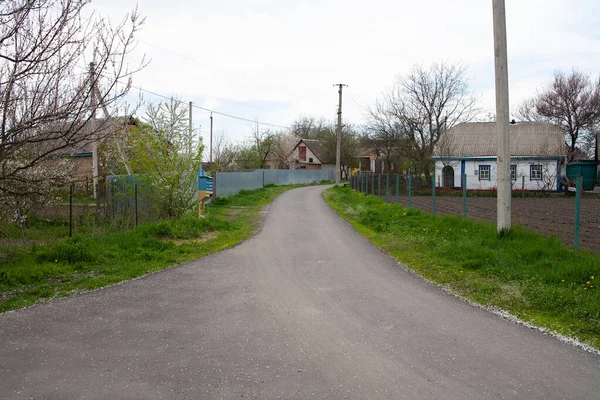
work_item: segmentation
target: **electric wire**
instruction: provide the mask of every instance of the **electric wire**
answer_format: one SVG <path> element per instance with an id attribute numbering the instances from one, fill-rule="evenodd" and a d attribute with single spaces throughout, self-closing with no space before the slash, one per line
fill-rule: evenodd
<path id="1" fill-rule="evenodd" d="M 290 129 L 290 127 L 271 123 L 254 120 L 234 115 L 213 110 L 200 106 L 196 105 L 192 103 L 192 108 L 194 108 L 213 113 L 214 114 L 219 115 L 230 118 L 248 122 L 257 123 L 257 121 L 260 125 L 264 125 L 284 129 Z M 187 104 L 187 102 L 173 98 L 172 96 L 167 96 L 133 85 L 129 86 L 133 88 L 149 94 L 169 100 L 173 100 L 182 104 Z"/>
<path id="2" fill-rule="evenodd" d="M 363 106 L 347 92 L 346 93 L 351 100 L 364 111 L 368 113 L 369 111 Z"/>
<path id="3" fill-rule="evenodd" d="M 261 125 L 277 128 L 288 130 L 291 129 L 289 126 L 285 126 L 248 118 L 242 117 L 235 115 L 214 110 L 204 107 L 196 105 L 192 103 L 192 108 L 198 109 L 218 115 L 255 124 L 257 123 Z M 141 86 L 130 85 L 130 87 L 149 94 L 168 100 L 172 100 L 177 102 L 181 104 L 187 104 L 189 103 L 175 98 L 172 96 L 168 96 L 140 87 Z M 126 84 L 128 83 L 118 80 L 116 81 L 122 84 Z M 75 66 L 81 69 L 85 70 L 87 69 L 77 65 Z"/>

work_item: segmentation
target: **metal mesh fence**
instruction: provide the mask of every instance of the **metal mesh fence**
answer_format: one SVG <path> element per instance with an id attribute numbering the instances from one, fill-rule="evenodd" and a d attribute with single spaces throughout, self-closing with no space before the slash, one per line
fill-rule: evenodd
<path id="1" fill-rule="evenodd" d="M 152 193 L 150 184 L 136 175 L 130 175 L 128 176 L 112 176 L 107 178 L 105 189 L 106 191 L 104 198 L 104 215 L 110 220 L 117 221 L 127 227 L 135 226 L 160 219 L 160 215 L 157 203 Z"/>
<path id="2" fill-rule="evenodd" d="M 125 175 L 121 176 L 109 176 L 99 181 L 96 187 L 97 196 L 95 196 L 93 179 L 85 178 L 59 189 L 59 199 L 48 204 L 38 205 L 28 211 L 27 216 L 19 223 L 0 223 L 0 248 L 4 245 L 43 242 L 50 237 L 57 238 L 78 235 L 93 235 L 112 231 L 125 230 L 150 222 L 159 221 L 164 218 L 165 210 L 161 210 L 158 194 L 153 191 L 153 186 L 146 175 Z M 259 189 L 268 184 L 282 185 L 289 184 L 312 183 L 335 179 L 335 171 L 331 170 L 308 171 L 304 170 L 293 171 L 285 170 L 258 170 L 250 172 L 228 173 L 218 173 L 216 180 L 216 192 L 220 197 L 234 195 L 243 190 Z M 183 177 L 180 185 L 192 184 L 190 204 L 197 202 L 197 180 Z M 51 230 L 45 233 L 38 231 L 44 229 Z"/>
<path id="3" fill-rule="evenodd" d="M 582 177 L 570 183 L 568 190 L 562 191 L 522 191 L 513 185 L 512 202 L 512 225 L 521 225 L 547 236 L 553 235 L 561 240 L 565 245 L 572 246 L 576 245 L 587 250 L 600 251 L 600 194 L 593 192 L 593 186 Z M 405 207 L 415 207 L 426 213 L 437 215 L 452 215 L 465 216 L 474 220 L 496 223 L 497 211 L 497 199 L 495 190 L 457 189 L 447 189 L 440 187 L 440 179 L 431 177 L 429 184 L 424 177 L 365 173 L 360 173 L 352 176 L 350 184 L 353 189 L 362 193 L 379 196 L 388 203 L 398 203 Z"/>
<path id="4" fill-rule="evenodd" d="M 48 227 L 53 230 L 55 237 L 65 237 L 80 234 L 87 235 L 119 230 L 129 229 L 148 222 L 157 221 L 161 218 L 158 208 L 147 183 L 135 176 L 111 176 L 99 182 L 97 187 L 98 195 L 95 199 L 93 189 L 75 183 L 59 189 L 60 199 L 50 204 L 38 205 L 29 211 L 25 225 L 29 226 L 37 224 Z M 18 236 L 18 230 L 9 226 L 1 232 L 4 237 Z"/>

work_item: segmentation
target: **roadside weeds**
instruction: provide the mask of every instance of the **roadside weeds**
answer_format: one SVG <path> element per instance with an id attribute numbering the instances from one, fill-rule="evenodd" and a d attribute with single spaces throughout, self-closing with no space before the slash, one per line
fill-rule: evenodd
<path id="1" fill-rule="evenodd" d="M 148 224 L 126 231 L 51 240 L 47 243 L 36 243 L 1 249 L 6 257 L 0 260 L 0 312 L 10 311 L 63 297 L 86 292 L 138 278 L 151 273 L 202 257 L 233 246 L 255 234 L 260 228 L 270 202 L 278 195 L 288 190 L 307 185 L 291 185 L 287 186 L 271 186 L 253 191 L 243 191 L 239 195 L 217 199 L 206 208 L 206 217 L 202 219 L 193 217 Z"/>
<path id="2" fill-rule="evenodd" d="M 565 247 L 555 238 L 547 238 L 523 228 L 515 227 L 509 235 L 499 236 L 493 224 L 467 220 L 457 217 L 433 217 L 413 208 L 409 209 L 396 204 L 385 204 L 381 199 L 354 192 L 348 188 L 333 188 L 323 192 L 324 198 L 338 214 L 374 244 L 392 256 L 416 274 L 470 303 L 487 309 L 503 317 L 553 335 L 587 350 L 597 352 L 600 347 L 600 296 L 595 286 L 600 270 L 600 255 Z"/>

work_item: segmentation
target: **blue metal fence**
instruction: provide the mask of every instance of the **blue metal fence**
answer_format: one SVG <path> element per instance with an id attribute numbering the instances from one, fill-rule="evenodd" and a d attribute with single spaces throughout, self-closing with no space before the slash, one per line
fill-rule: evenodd
<path id="1" fill-rule="evenodd" d="M 215 197 L 225 197 L 238 194 L 242 190 L 256 190 L 270 184 L 277 185 L 304 184 L 317 183 L 324 181 L 331 181 L 335 180 L 335 170 L 259 170 L 244 172 L 217 172 L 215 175 Z"/>

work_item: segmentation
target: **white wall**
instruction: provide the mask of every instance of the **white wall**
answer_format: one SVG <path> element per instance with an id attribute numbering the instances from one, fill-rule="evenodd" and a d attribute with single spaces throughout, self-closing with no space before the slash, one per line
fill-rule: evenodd
<path id="1" fill-rule="evenodd" d="M 497 176 L 497 161 L 467 161 L 465 167 L 465 172 L 467 175 L 467 189 L 474 189 L 487 190 L 495 188 L 497 186 L 496 182 Z M 490 180 L 480 180 L 479 173 L 479 167 L 482 165 L 490 165 Z"/>
<path id="2" fill-rule="evenodd" d="M 444 187 L 444 182 L 443 175 L 442 171 L 445 166 L 449 166 L 453 168 L 454 172 L 454 187 L 458 188 L 461 187 L 461 161 L 448 161 L 444 163 L 438 161 L 436 164 L 436 187 Z"/>
<path id="3" fill-rule="evenodd" d="M 313 157 L 313 163 L 311 164 L 317 164 L 315 165 L 321 164 L 321 162 L 314 154 L 307 145 L 306 148 L 306 160 L 299 160 L 299 149 L 300 146 L 306 146 L 302 143 L 298 146 L 297 146 L 289 156 L 290 160 L 298 160 L 301 162 L 309 163 L 309 159 Z"/>
<path id="4" fill-rule="evenodd" d="M 523 186 L 523 181 L 525 190 L 548 190 L 555 191 L 557 190 L 558 180 L 560 180 L 560 170 L 558 167 L 558 161 L 554 160 L 549 160 L 545 161 L 513 161 L 511 165 L 516 165 L 517 170 L 516 173 L 517 177 L 513 184 L 513 189 L 521 189 Z M 530 166 L 535 164 L 536 165 L 542 165 L 542 181 L 532 181 L 530 178 Z"/>
<path id="5" fill-rule="evenodd" d="M 560 172 L 557 167 L 558 163 L 556 160 L 533 161 L 527 160 L 512 160 L 511 165 L 516 165 L 516 181 L 513 181 L 513 189 L 522 189 L 524 176 L 525 190 L 547 190 L 556 191 L 557 187 L 557 179 L 560 179 Z M 467 176 L 467 190 L 486 190 L 496 188 L 497 168 L 497 164 L 495 160 L 483 161 L 475 161 L 469 160 L 465 162 L 465 172 Z M 446 162 L 436 161 L 436 186 L 441 187 L 444 185 L 442 169 L 447 165 L 451 166 L 454 170 L 454 187 L 461 187 L 461 161 L 456 161 Z M 542 181 L 530 179 L 530 165 L 542 165 Z M 490 165 L 490 180 L 479 180 L 479 165 Z"/>

